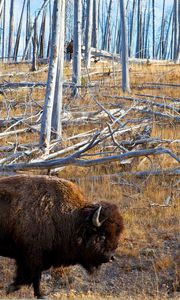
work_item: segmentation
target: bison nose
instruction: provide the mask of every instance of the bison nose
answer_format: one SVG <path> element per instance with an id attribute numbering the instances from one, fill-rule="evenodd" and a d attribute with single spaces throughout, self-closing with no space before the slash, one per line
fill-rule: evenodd
<path id="1" fill-rule="evenodd" d="M 114 262 L 112 261 L 116 260 L 116 258 L 113 254 L 110 259 L 110 262 Z"/>

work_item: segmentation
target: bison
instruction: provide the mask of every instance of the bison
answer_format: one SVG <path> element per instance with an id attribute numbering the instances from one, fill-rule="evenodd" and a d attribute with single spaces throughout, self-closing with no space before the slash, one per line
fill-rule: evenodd
<path id="1" fill-rule="evenodd" d="M 7 289 L 7 293 L 13 292 L 19 289 L 23 285 L 32 285 L 34 289 L 34 296 L 41 299 L 43 296 L 40 289 L 41 272 L 52 267 L 68 266 L 78 264 L 82 266 L 90 273 L 97 269 L 102 263 L 106 263 L 111 260 L 118 245 L 119 238 L 123 228 L 123 221 L 116 205 L 106 202 L 92 203 L 86 200 L 79 188 L 73 183 L 66 180 L 48 176 L 22 175 L 18 175 L 0 179 L 0 256 L 8 257 L 14 259 L 17 267 L 14 282 L 9 285 Z"/>

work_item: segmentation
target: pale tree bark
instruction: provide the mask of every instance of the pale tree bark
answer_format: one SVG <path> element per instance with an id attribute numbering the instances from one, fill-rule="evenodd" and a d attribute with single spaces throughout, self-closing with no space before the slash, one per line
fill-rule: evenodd
<path id="1" fill-rule="evenodd" d="M 6 1 L 4 1 L 3 12 L 3 28 L 2 43 L 2 61 L 4 61 L 5 53 L 5 48 L 6 32 Z"/>
<path id="2" fill-rule="evenodd" d="M 51 42 L 52 28 L 52 15 L 51 11 L 52 11 L 51 5 L 51 1 L 49 1 L 49 5 L 48 9 L 49 13 L 49 35 L 48 39 L 47 54 L 47 58 L 49 58 L 50 46 Z"/>
<path id="3" fill-rule="evenodd" d="M 159 56 L 159 59 L 162 59 L 164 54 L 164 36 L 165 20 L 165 0 L 163 0 L 163 8 L 162 13 L 161 24 L 161 28 L 160 37 L 157 49 L 156 55 L 157 59 Z"/>
<path id="4" fill-rule="evenodd" d="M 178 12 L 179 8 L 178 6 L 179 0 L 174 0 L 174 52 L 173 57 L 175 61 L 177 60 L 179 52 L 179 21 L 180 23 Z"/>
<path id="5" fill-rule="evenodd" d="M 145 58 L 149 58 L 149 46 L 148 48 L 149 35 L 150 19 L 151 12 L 149 11 L 151 10 L 150 7 L 150 2 L 149 0 L 148 7 L 147 19 L 145 33 L 144 49 Z"/>
<path id="6" fill-rule="evenodd" d="M 14 0 L 11 0 L 10 5 L 10 11 L 9 26 L 9 38 L 8 53 L 8 59 L 9 61 L 12 55 L 12 49 L 13 39 L 14 23 Z"/>
<path id="7" fill-rule="evenodd" d="M 169 35 L 172 22 L 173 16 L 173 9 L 172 9 L 169 17 L 168 24 L 165 36 L 164 50 L 165 48 L 164 52 L 164 56 L 163 59 L 168 59 L 168 47 Z"/>
<path id="8" fill-rule="evenodd" d="M 81 83 L 81 25 L 82 13 L 82 9 L 81 0 L 74 0 L 74 31 L 73 50 L 73 70 L 72 81 L 74 84 L 73 90 L 73 94 L 74 96 L 78 96 L 78 92 L 79 93 L 77 85 L 80 85 Z"/>
<path id="9" fill-rule="evenodd" d="M 60 25 L 60 18 L 61 0 L 54 0 L 53 13 L 52 34 L 51 46 L 50 50 L 49 67 L 47 83 L 45 99 L 41 123 L 40 144 L 41 148 L 48 152 L 49 144 L 50 146 L 51 128 L 52 114 L 54 97 L 55 93 L 56 75 L 57 70 L 58 54 L 59 39 Z"/>
<path id="10" fill-rule="evenodd" d="M 137 33 L 136 50 L 136 58 L 142 58 L 142 0 L 138 0 L 138 4 L 137 17 Z"/>
<path id="11" fill-rule="evenodd" d="M 3 10 L 4 0 L 0 0 L 0 17 L 1 15 Z"/>
<path id="12" fill-rule="evenodd" d="M 129 74 L 128 59 L 128 42 L 127 27 L 126 22 L 125 5 L 124 0 L 120 0 L 120 13 L 121 19 L 122 37 L 122 51 L 121 49 L 122 57 L 122 88 L 123 92 L 128 91 L 126 92 L 130 92 Z"/>
<path id="13" fill-rule="evenodd" d="M 47 7 L 45 7 L 43 12 L 41 25 L 39 37 L 39 44 L 38 42 L 39 48 L 39 58 L 43 58 L 44 57 L 45 43 L 45 37 L 46 21 Z"/>
<path id="14" fill-rule="evenodd" d="M 85 66 L 88 68 L 90 68 L 91 48 L 92 32 L 92 19 L 93 13 L 92 15 L 93 9 L 93 0 L 87 0 L 87 16 L 86 27 L 85 44 Z"/>
<path id="15" fill-rule="evenodd" d="M 65 27 L 65 0 L 60 0 L 60 23 L 59 42 L 58 59 L 56 75 L 56 81 L 54 98 L 53 109 L 52 128 L 55 138 L 59 138 L 59 140 L 62 136 L 62 107 L 63 87 L 63 79 L 64 59 L 64 47 Z"/>
<path id="16" fill-rule="evenodd" d="M 133 0 L 133 3 L 132 14 L 130 28 L 130 35 L 129 50 L 129 55 L 131 58 L 133 51 L 133 42 L 134 26 L 134 22 L 135 24 L 134 19 L 135 15 L 136 7 L 137 0 Z"/>
<path id="17" fill-rule="evenodd" d="M 93 21 L 92 36 L 92 47 L 97 48 L 98 48 L 98 12 L 99 4 L 99 0 L 92 0 L 94 1 L 93 4 Z"/>
<path id="18" fill-rule="evenodd" d="M 110 24 L 111 20 L 112 8 L 112 0 L 110 0 L 109 3 L 109 5 L 107 15 L 105 29 L 104 35 L 103 40 L 104 38 L 103 44 L 103 48 L 104 50 L 108 50 L 109 52 L 110 38 Z"/>
<path id="19" fill-rule="evenodd" d="M 155 58 L 156 48 L 156 34 L 155 27 L 156 29 L 155 24 L 155 0 L 152 0 L 152 52 L 153 58 Z"/>
<path id="20" fill-rule="evenodd" d="M 31 41 L 31 40 L 33 36 L 34 30 L 34 26 L 35 22 L 30 30 L 29 35 L 29 37 L 26 43 L 26 46 L 23 53 L 22 60 L 24 61 L 27 55 Z M 37 21 L 42 11 L 47 5 L 50 0 L 44 0 L 44 2 L 38 12 L 36 17 Z"/>
<path id="21" fill-rule="evenodd" d="M 19 46 L 21 33 L 22 27 L 22 23 L 23 17 L 25 6 L 26 0 L 24 0 L 21 13 L 19 24 L 17 33 L 16 38 L 14 49 L 13 59 L 16 61 L 17 61 L 18 53 Z"/>
<path id="22" fill-rule="evenodd" d="M 35 21 L 34 27 L 34 31 L 33 46 L 33 52 L 32 67 L 32 71 L 36 71 L 37 69 L 37 20 L 35 17 L 34 23 Z"/>
<path id="23" fill-rule="evenodd" d="M 28 43 L 29 37 L 30 37 L 31 25 L 31 21 L 30 6 L 30 0 L 27 0 L 26 13 L 26 36 L 25 45 L 29 44 Z M 31 48 L 29 45 L 29 49 L 27 53 L 26 58 L 28 60 L 30 60 L 31 54 Z"/>

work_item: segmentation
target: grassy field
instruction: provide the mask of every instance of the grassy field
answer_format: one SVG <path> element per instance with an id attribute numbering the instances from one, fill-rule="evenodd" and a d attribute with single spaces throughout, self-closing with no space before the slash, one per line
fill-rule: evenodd
<path id="1" fill-rule="evenodd" d="M 78 266 L 70 268 L 66 271 L 53 270 L 45 273 L 42 281 L 43 285 L 50 294 L 49 298 L 61 299 L 180 299 L 180 200 L 179 177 L 165 172 L 164 170 L 178 168 L 178 162 L 168 155 L 163 154 L 154 156 L 134 158 L 127 163 L 116 162 L 85 168 L 74 166 L 68 166 L 57 172 L 57 176 L 69 179 L 80 185 L 83 191 L 91 201 L 107 200 L 117 204 L 124 218 L 125 230 L 117 251 L 117 260 L 107 266 L 103 266 L 99 274 L 91 278 Z M 84 86 L 79 99 L 72 99 L 70 90 L 66 90 L 64 96 L 64 112 L 73 113 L 77 116 L 81 112 L 95 111 L 99 109 L 94 97 L 108 110 L 118 107 L 126 109 L 139 104 L 120 98 L 113 98 L 113 96 L 138 98 L 173 106 L 177 111 L 179 102 L 180 86 L 158 85 L 163 83 L 180 84 L 180 65 L 170 64 L 132 64 L 130 68 L 131 94 L 123 94 L 120 87 L 121 77 L 118 65 L 112 66 L 109 62 L 93 65 L 90 75 L 90 80 L 99 84 L 93 89 L 88 90 L 86 87 L 89 77 L 85 76 L 81 79 Z M 151 128 L 150 138 L 162 140 L 151 144 L 142 145 L 146 149 L 153 147 L 166 147 L 179 156 L 180 127 L 178 122 L 173 119 L 174 112 L 164 108 L 158 108 L 146 103 L 146 110 L 163 113 L 171 117 L 163 117 L 134 110 L 130 111 L 123 119 L 124 123 L 129 121 L 129 126 L 133 127 L 138 123 L 133 123 L 132 119 L 139 119 L 139 125 L 146 118 Z M 21 89 L 7 89 L 0 96 L 0 119 L 3 120 L 38 113 L 43 105 L 45 90 L 41 88 Z M 32 81 L 46 81 L 47 75 L 47 66 L 38 66 L 43 71 L 35 73 L 30 72 L 30 65 L 20 64 L 14 65 L 1 65 L 1 72 L 0 83 L 9 82 Z M 82 122 L 77 125 L 64 125 L 63 132 L 62 148 L 72 145 L 80 139 L 68 140 L 68 137 L 95 129 L 102 130 L 110 120 L 107 116 L 96 122 Z M 32 297 L 32 291 L 26 288 L 12 295 L 6 296 L 4 287 L 10 283 L 15 266 L 11 260 L 1 258 L 0 269 L 0 298 L 13 298 Z M 16 134 L 0 138 L 0 147 L 16 144 L 18 145 L 39 142 L 39 133 L 29 129 L 26 133 Z M 136 140 L 143 128 L 139 127 L 138 129 L 123 134 L 117 138 L 117 142 Z M 112 141 L 107 140 L 104 144 L 93 149 L 89 153 L 90 157 L 102 157 L 96 153 L 108 148 Z M 159 175 L 137 176 L 137 172 L 146 170 L 159 170 Z M 65 67 L 65 79 L 70 79 L 70 67 L 67 63 Z M 26 127 L 26 124 L 19 124 L 12 130 Z M 2 159 L 8 154 L 1 151 L 0 158 Z M 47 173 L 46 169 L 42 171 L 37 170 L 32 173 Z M 8 126 L 0 128 L 1 132 L 10 127 Z M 169 205 L 164 205 L 169 197 Z"/>

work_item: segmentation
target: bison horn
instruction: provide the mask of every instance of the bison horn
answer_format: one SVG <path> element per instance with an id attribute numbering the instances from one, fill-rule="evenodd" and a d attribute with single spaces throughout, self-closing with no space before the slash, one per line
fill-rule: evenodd
<path id="1" fill-rule="evenodd" d="M 94 213 L 92 219 L 93 225 L 96 227 L 100 227 L 103 223 L 105 221 L 102 221 L 100 222 L 99 218 L 102 207 L 103 206 L 99 206 L 99 207 Z"/>

